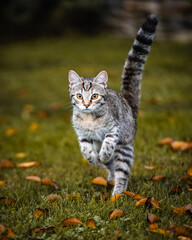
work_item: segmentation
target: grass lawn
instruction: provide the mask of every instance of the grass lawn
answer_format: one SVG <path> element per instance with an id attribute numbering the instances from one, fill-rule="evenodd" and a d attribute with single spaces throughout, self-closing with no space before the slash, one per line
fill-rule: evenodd
<path id="1" fill-rule="evenodd" d="M 0 197 L 12 198 L 16 201 L 15 205 L 4 204 L 4 200 L 0 198 L 0 224 L 6 225 L 7 229 L 11 227 L 16 239 L 82 239 L 98 239 L 115 238 L 114 231 L 119 230 L 119 239 L 139 239 L 146 240 L 178 238 L 174 236 L 166 236 L 156 233 L 145 231 L 148 226 L 147 215 L 150 212 L 160 216 L 161 222 L 157 225 L 163 229 L 167 229 L 170 224 L 181 226 L 185 224 L 192 225 L 190 215 L 175 215 L 172 210 L 192 202 L 192 192 L 188 191 L 189 185 L 184 181 L 178 182 L 178 178 L 186 174 L 187 170 L 192 166 L 192 156 L 190 152 L 172 151 L 167 146 L 157 147 L 157 142 L 165 137 L 170 137 L 176 140 L 187 140 L 192 138 L 192 70 L 191 66 L 192 44 L 162 41 L 156 41 L 153 46 L 143 73 L 141 106 L 138 121 L 138 130 L 135 142 L 135 161 L 128 186 L 128 190 L 138 194 L 153 197 L 162 204 L 162 210 L 140 206 L 136 207 L 136 201 L 125 195 L 111 205 L 108 197 L 106 200 L 100 199 L 100 195 L 106 192 L 111 193 L 111 188 L 91 184 L 92 179 L 98 176 L 108 177 L 103 169 L 97 169 L 82 160 L 76 136 L 71 125 L 71 115 L 72 109 L 68 95 L 68 72 L 71 68 L 82 76 L 95 76 L 102 70 L 106 70 L 109 75 L 109 87 L 116 90 L 120 89 L 120 78 L 124 61 L 133 41 L 123 37 L 111 37 L 104 36 L 95 38 L 67 38 L 47 39 L 11 44 L 0 45 L 0 160 L 9 158 L 16 164 L 24 162 L 39 161 L 42 165 L 29 168 L 0 168 L 0 175 Z M 28 176 L 37 176 L 42 179 L 49 178 L 57 183 L 59 188 L 24 179 Z M 74 217 L 82 221 L 83 225 L 63 227 L 61 223 L 64 219 Z M 56 226 L 56 231 L 47 230 L 41 233 L 34 233 L 30 236 L 31 230 L 36 227 Z M 116 208 L 123 210 L 124 217 L 109 220 L 109 214 Z M 45 199 L 50 193 L 59 195 L 56 205 Z M 160 174 L 167 177 L 152 184 L 150 180 L 152 175 Z M 37 218 L 33 216 L 36 208 L 47 209 L 46 213 Z M 172 187 L 181 187 L 183 191 L 181 194 L 170 194 Z M 89 218 L 96 222 L 96 228 L 87 227 L 86 222 Z M 143 167 L 147 165 L 158 167 L 153 170 L 148 170 Z M 26 153 L 26 157 L 22 158 L 17 153 Z M 73 195 L 77 197 L 72 200 L 66 194 Z"/>

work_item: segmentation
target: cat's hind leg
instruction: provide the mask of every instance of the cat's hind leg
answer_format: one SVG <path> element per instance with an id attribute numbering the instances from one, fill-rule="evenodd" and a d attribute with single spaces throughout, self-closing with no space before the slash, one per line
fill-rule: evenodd
<path id="1" fill-rule="evenodd" d="M 128 145 L 122 144 L 118 144 L 116 149 L 115 152 L 114 160 L 115 166 L 115 186 L 113 191 L 113 195 L 118 193 L 122 193 L 123 190 L 126 190 L 128 181 L 130 175 L 131 167 L 133 163 L 133 148 L 132 144 L 126 144 Z"/>

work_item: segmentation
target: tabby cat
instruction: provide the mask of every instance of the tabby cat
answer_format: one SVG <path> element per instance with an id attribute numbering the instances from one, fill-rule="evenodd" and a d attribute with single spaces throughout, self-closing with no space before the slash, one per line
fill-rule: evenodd
<path id="1" fill-rule="evenodd" d="M 134 140 L 137 128 L 136 120 L 138 111 L 140 95 L 140 84 L 145 63 L 153 40 L 156 27 L 158 21 L 156 15 L 149 15 L 137 34 L 136 38 L 125 62 L 122 78 L 121 94 L 107 87 L 108 76 L 106 71 L 101 71 L 96 77 L 90 78 L 80 77 L 73 69 L 69 73 L 69 86 L 70 98 L 73 105 L 73 111 L 72 122 L 78 138 L 82 154 L 90 163 L 98 167 L 106 168 L 108 171 L 108 181 L 115 180 L 115 185 L 113 191 L 113 195 L 119 193 L 126 189 L 133 161 L 133 148 Z"/>

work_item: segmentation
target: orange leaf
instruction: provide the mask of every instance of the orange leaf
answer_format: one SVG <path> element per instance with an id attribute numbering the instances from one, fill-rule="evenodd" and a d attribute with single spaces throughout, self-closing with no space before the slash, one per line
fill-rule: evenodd
<path id="1" fill-rule="evenodd" d="M 188 237 L 192 236 L 191 235 L 189 231 L 182 227 L 174 225 L 170 225 L 169 228 L 169 229 L 171 232 L 172 233 L 178 236 L 180 235 Z"/>
<path id="2" fill-rule="evenodd" d="M 188 143 L 185 143 L 187 144 L 181 147 L 181 151 L 185 151 L 191 149 L 192 147 L 192 142 Z"/>
<path id="3" fill-rule="evenodd" d="M 119 209 L 115 209 L 110 215 L 110 220 L 113 218 L 119 217 L 123 217 L 124 216 L 124 212 L 123 211 Z"/>
<path id="4" fill-rule="evenodd" d="M 35 209 L 35 212 L 33 214 L 33 218 L 34 218 L 38 219 L 39 217 L 44 215 L 47 214 L 47 209 L 44 210 L 40 208 Z"/>
<path id="5" fill-rule="evenodd" d="M 173 213 L 180 215 L 184 215 L 187 214 L 191 215 L 192 213 L 192 203 L 190 203 L 186 205 L 178 208 L 173 209 Z"/>
<path id="6" fill-rule="evenodd" d="M 8 238 L 15 238 L 15 234 L 13 232 L 11 226 L 8 230 L 7 235 Z"/>
<path id="7" fill-rule="evenodd" d="M 3 234 L 5 232 L 6 228 L 7 227 L 1 224 L 0 225 L 0 234 Z"/>
<path id="8" fill-rule="evenodd" d="M 156 168 L 155 166 L 144 166 L 144 168 L 148 170 L 152 170 Z"/>
<path id="9" fill-rule="evenodd" d="M 192 188 L 188 188 L 188 191 L 192 192 Z"/>
<path id="10" fill-rule="evenodd" d="M 0 181 L 0 185 L 5 185 L 5 181 Z"/>
<path id="11" fill-rule="evenodd" d="M 133 196 L 134 201 L 135 199 L 138 200 L 145 198 L 148 198 L 146 196 L 138 194 L 137 194 Z"/>
<path id="12" fill-rule="evenodd" d="M 28 176 L 24 179 L 34 181 L 41 182 L 41 178 L 37 176 Z"/>
<path id="13" fill-rule="evenodd" d="M 93 219 L 90 219 L 86 221 L 87 228 L 88 227 L 90 227 L 95 228 L 96 226 L 96 225 Z"/>
<path id="14" fill-rule="evenodd" d="M 18 168 L 27 168 L 35 166 L 39 166 L 41 163 L 38 161 L 31 161 L 33 162 L 28 162 L 20 163 L 16 165 Z"/>
<path id="15" fill-rule="evenodd" d="M 32 131 L 36 131 L 39 127 L 38 123 L 33 123 L 29 126 L 29 130 Z"/>
<path id="16" fill-rule="evenodd" d="M 48 185 L 52 186 L 56 189 L 58 189 L 58 186 L 55 182 L 48 178 L 44 178 L 46 179 L 41 180 L 41 184 L 44 185 Z"/>
<path id="17" fill-rule="evenodd" d="M 116 194 L 112 196 L 110 200 L 110 203 L 113 203 L 124 195 L 121 194 Z"/>
<path id="18" fill-rule="evenodd" d="M 119 231 L 117 230 L 115 230 L 115 234 L 116 240 L 119 236 Z"/>
<path id="19" fill-rule="evenodd" d="M 62 221 L 61 224 L 64 226 L 76 225 L 83 224 L 79 219 L 72 217 L 73 218 L 68 218 Z"/>
<path id="20" fill-rule="evenodd" d="M 171 138 L 165 138 L 161 140 L 158 142 L 158 145 L 170 145 L 172 143 L 173 139 Z"/>
<path id="21" fill-rule="evenodd" d="M 11 198 L 9 198 L 1 197 L 0 200 L 0 204 L 10 205 L 15 206 L 15 200 Z"/>
<path id="22" fill-rule="evenodd" d="M 166 177 L 162 175 L 154 175 L 151 180 L 153 181 L 151 182 L 155 182 L 160 180 Z"/>
<path id="23" fill-rule="evenodd" d="M 183 181 L 183 180 L 186 181 L 191 179 L 191 176 L 187 175 L 183 175 L 185 176 L 181 176 L 178 180 L 178 182 Z"/>
<path id="24" fill-rule="evenodd" d="M 107 182 L 106 179 L 105 179 L 102 177 L 97 177 L 93 179 L 91 183 L 92 184 L 98 185 L 107 186 Z"/>
<path id="25" fill-rule="evenodd" d="M 148 228 L 145 230 L 152 232 L 158 233 L 163 235 L 168 236 L 171 234 L 170 231 L 165 230 L 160 228 Z"/>
<path id="26" fill-rule="evenodd" d="M 134 197 L 136 194 L 133 192 L 127 191 L 123 191 L 122 193 L 127 195 L 131 197 Z"/>
<path id="27" fill-rule="evenodd" d="M 51 194 L 47 196 L 46 200 L 48 201 L 57 200 L 59 196 L 56 194 Z"/>
<path id="28" fill-rule="evenodd" d="M 157 215 L 150 213 L 148 213 L 147 217 L 147 221 L 151 224 L 155 223 L 156 222 L 160 222 L 161 221 L 159 217 Z"/>
<path id="29" fill-rule="evenodd" d="M 175 193 L 174 194 L 176 193 L 179 194 L 183 192 L 181 188 L 179 187 L 174 187 L 173 189 L 172 187 L 171 193 Z"/>
<path id="30" fill-rule="evenodd" d="M 53 233 L 56 229 L 56 227 L 54 226 L 48 226 L 46 227 L 36 227 L 32 229 L 30 235 L 33 235 L 35 233 L 42 233 L 48 231 L 53 231 Z"/>
<path id="31" fill-rule="evenodd" d="M 187 175 L 191 176 L 192 178 L 192 168 L 189 168 L 187 171 Z"/>
<path id="32" fill-rule="evenodd" d="M 145 205 L 145 204 L 147 200 L 147 198 L 142 198 L 144 199 L 140 199 L 138 202 L 137 200 L 136 207 L 139 206 Z"/>
<path id="33" fill-rule="evenodd" d="M 151 197 L 149 197 L 146 202 L 145 205 L 150 207 L 154 207 L 160 209 L 162 209 L 162 205 L 155 199 Z"/>
<path id="34" fill-rule="evenodd" d="M 5 159 L 1 160 L 0 164 L 0 168 L 14 168 L 15 166 L 15 164 L 9 159 Z"/>
<path id="35" fill-rule="evenodd" d="M 109 181 L 108 184 L 110 186 L 115 186 L 115 181 L 113 180 L 111 181 Z"/>
<path id="36" fill-rule="evenodd" d="M 8 130 L 7 128 L 5 135 L 7 136 L 11 136 L 17 133 L 17 130 L 14 128 L 9 128 Z"/>
<path id="37" fill-rule="evenodd" d="M 26 153 L 22 152 L 18 153 L 16 153 L 15 156 L 17 158 L 24 158 L 28 155 Z"/>
<path id="38" fill-rule="evenodd" d="M 183 240 L 191 240 L 191 238 L 183 236 L 178 236 L 178 239 Z"/>
<path id="39" fill-rule="evenodd" d="M 181 141 L 173 141 L 171 144 L 171 146 L 172 150 L 177 151 L 177 150 L 181 150 L 181 149 L 186 147 L 188 144 L 187 142 Z"/>

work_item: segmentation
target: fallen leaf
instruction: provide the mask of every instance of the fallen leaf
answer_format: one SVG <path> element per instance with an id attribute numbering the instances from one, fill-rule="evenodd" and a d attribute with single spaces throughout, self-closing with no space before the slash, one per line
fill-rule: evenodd
<path id="1" fill-rule="evenodd" d="M 117 217 L 123 217 L 124 216 L 124 212 L 123 211 L 119 209 L 116 209 L 111 213 L 109 219 L 110 217 L 110 220 Z"/>
<path id="2" fill-rule="evenodd" d="M 11 198 L 9 198 L 1 197 L 0 200 L 0 204 L 10 205 L 15 206 L 15 200 Z"/>
<path id="3" fill-rule="evenodd" d="M 180 215 L 185 215 L 186 214 L 190 215 L 191 212 L 192 214 L 192 203 L 190 203 L 186 205 L 178 208 L 174 208 L 173 211 L 173 213 Z"/>
<path id="4" fill-rule="evenodd" d="M 192 188 L 188 188 L 188 191 L 192 192 Z"/>
<path id="5" fill-rule="evenodd" d="M 45 227 L 36 227 L 31 230 L 30 235 L 33 235 L 35 233 L 43 233 L 44 232 L 51 231 L 55 232 L 56 228 L 55 226 L 49 226 Z"/>
<path id="6" fill-rule="evenodd" d="M 152 182 L 156 182 L 160 180 L 165 178 L 165 176 L 161 175 L 154 175 L 151 179 Z"/>
<path id="7" fill-rule="evenodd" d="M 39 127 L 38 123 L 33 123 L 29 126 L 29 130 L 32 131 L 36 131 Z"/>
<path id="8" fill-rule="evenodd" d="M 16 165 L 18 169 L 19 168 L 27 168 L 31 167 L 38 166 L 41 164 L 39 161 L 31 161 L 33 162 L 28 162 L 20 163 Z"/>
<path id="9" fill-rule="evenodd" d="M 181 188 L 179 187 L 175 187 L 171 189 L 171 193 L 174 194 L 179 194 L 183 192 Z"/>
<path id="10" fill-rule="evenodd" d="M 12 228 L 11 226 L 8 230 L 7 235 L 8 238 L 15 238 L 15 235 L 12 230 Z"/>
<path id="11" fill-rule="evenodd" d="M 56 189 L 58 189 L 58 185 L 56 184 L 57 183 L 48 178 L 44 178 L 46 179 L 41 180 L 41 184 L 44 185 L 48 185 L 52 186 Z"/>
<path id="12" fill-rule="evenodd" d="M 145 169 L 149 170 L 153 170 L 157 167 L 153 166 L 144 166 Z"/>
<path id="13" fill-rule="evenodd" d="M 7 136 L 11 136 L 17 133 L 17 130 L 14 128 L 9 128 L 8 130 L 7 128 L 5 135 Z"/>
<path id="14" fill-rule="evenodd" d="M 161 234 L 166 236 L 170 236 L 171 234 L 171 232 L 170 231 L 159 228 L 150 228 L 150 227 L 146 229 L 148 231 Z"/>
<path id="15" fill-rule="evenodd" d="M 140 199 L 140 200 L 136 202 L 136 207 L 139 206 L 145 205 L 145 204 L 147 200 L 147 198 L 142 198 L 144 199 Z"/>
<path id="16" fill-rule="evenodd" d="M 158 142 L 158 145 L 170 145 L 172 143 L 173 139 L 171 138 L 165 138 L 161 140 Z"/>
<path id="17" fill-rule="evenodd" d="M 135 194 L 133 197 L 134 201 L 135 199 L 138 200 L 142 199 L 147 198 L 146 196 L 138 194 Z"/>
<path id="18" fill-rule="evenodd" d="M 178 239 L 183 240 L 191 240 L 191 238 L 183 236 L 178 236 L 177 240 Z"/>
<path id="19" fill-rule="evenodd" d="M 189 231 L 182 227 L 174 225 L 170 225 L 169 228 L 170 232 L 174 234 L 175 235 L 179 236 L 180 235 L 187 237 L 190 237 L 191 235 Z"/>
<path id="20" fill-rule="evenodd" d="M 0 185 L 5 185 L 5 181 L 0 181 Z"/>
<path id="21" fill-rule="evenodd" d="M 41 178 L 37 176 L 28 176 L 24 179 L 38 182 L 41 182 Z"/>
<path id="22" fill-rule="evenodd" d="M 110 203 L 113 203 L 124 195 L 121 194 L 116 194 L 112 196 L 110 200 Z"/>
<path id="23" fill-rule="evenodd" d="M 192 185 L 192 180 L 188 180 L 187 179 L 186 184 L 191 185 Z"/>
<path id="24" fill-rule="evenodd" d="M 119 237 L 119 231 L 117 230 L 115 230 L 115 233 L 114 231 L 116 239 Z"/>
<path id="25" fill-rule="evenodd" d="M 187 142 L 181 141 L 173 141 L 170 146 L 171 146 L 171 149 L 175 151 L 181 150 L 181 149 L 186 147 L 188 144 Z"/>
<path id="26" fill-rule="evenodd" d="M 23 152 L 18 152 L 20 153 L 16 153 L 15 156 L 17 158 L 24 158 L 28 155 L 27 154 Z"/>
<path id="27" fill-rule="evenodd" d="M 61 224 L 64 226 L 76 225 L 83 224 L 79 219 L 72 217 L 73 218 L 68 218 L 62 221 Z"/>
<path id="28" fill-rule="evenodd" d="M 92 184 L 104 186 L 107 186 L 107 180 L 102 177 L 97 177 L 93 179 L 91 183 Z"/>
<path id="29" fill-rule="evenodd" d="M 0 234 L 3 234 L 5 232 L 6 228 L 7 227 L 1 224 L 0 225 Z"/>
<path id="30" fill-rule="evenodd" d="M 86 223 L 87 227 L 96 228 L 96 224 L 94 220 L 92 219 L 90 219 L 86 221 Z"/>
<path id="31" fill-rule="evenodd" d="M 184 224 L 184 227 L 189 230 L 192 231 L 192 226 L 190 225 Z"/>
<path id="32" fill-rule="evenodd" d="M 160 209 L 162 209 L 162 205 L 155 199 L 153 197 L 149 197 L 146 202 L 145 205 L 150 207 L 154 207 Z"/>
<path id="33" fill-rule="evenodd" d="M 47 196 L 46 199 L 48 201 L 50 201 L 57 200 L 59 196 L 56 194 L 51 194 Z"/>
<path id="34" fill-rule="evenodd" d="M 178 182 L 183 181 L 191 180 L 192 178 L 190 175 L 183 175 L 185 176 L 181 176 L 178 180 Z"/>
<path id="35" fill-rule="evenodd" d="M 35 212 L 33 214 L 33 218 L 36 218 L 37 219 L 41 216 L 46 215 L 48 210 L 46 209 L 44 210 L 40 208 L 35 209 Z"/>
<path id="36" fill-rule="evenodd" d="M 161 221 L 159 217 L 157 215 L 150 213 L 148 213 L 147 217 L 147 221 L 151 224 L 155 223 L 156 222 L 160 222 Z"/>
<path id="37" fill-rule="evenodd" d="M 192 147 L 192 142 L 188 143 L 185 143 L 187 144 L 181 147 L 181 151 L 185 151 L 191 149 Z"/>
<path id="38" fill-rule="evenodd" d="M 187 175 L 191 176 L 192 178 L 192 168 L 189 168 L 187 171 Z"/>
<path id="39" fill-rule="evenodd" d="M 111 181 L 109 181 L 108 184 L 110 186 L 115 186 L 115 181 L 113 180 Z"/>
<path id="40" fill-rule="evenodd" d="M 10 160 L 12 159 L 2 159 L 0 163 L 0 168 L 14 168 L 15 166 L 15 164 Z"/>
<path id="41" fill-rule="evenodd" d="M 122 193 L 127 195 L 131 197 L 134 197 L 136 194 L 133 192 L 127 191 L 123 191 Z"/>

